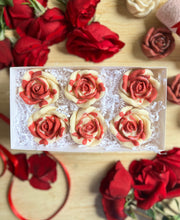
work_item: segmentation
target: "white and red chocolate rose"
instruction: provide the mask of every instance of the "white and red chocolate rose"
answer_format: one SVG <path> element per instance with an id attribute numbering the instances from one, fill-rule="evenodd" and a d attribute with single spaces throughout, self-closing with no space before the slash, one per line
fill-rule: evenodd
<path id="1" fill-rule="evenodd" d="M 158 90 L 160 86 L 160 83 L 154 77 L 154 75 L 152 71 L 148 69 L 137 69 L 135 70 L 128 70 L 123 76 L 120 82 L 120 92 L 119 90 L 120 95 L 125 102 L 136 107 L 145 106 L 149 105 L 151 102 L 155 100 L 158 94 Z"/>
<path id="2" fill-rule="evenodd" d="M 69 82 L 65 89 L 65 94 L 66 98 L 74 102 L 80 107 L 86 108 L 95 103 L 95 102 L 103 97 L 105 93 L 105 88 L 103 83 L 99 77 L 98 79 L 98 72 L 93 70 L 80 70 L 73 72 L 70 78 Z"/>
<path id="3" fill-rule="evenodd" d="M 32 114 L 28 121 L 28 126 L 29 130 L 34 137 L 34 139 L 37 143 L 46 145 L 54 142 L 61 138 L 64 134 L 68 125 L 68 120 L 66 116 L 56 111 L 56 107 L 49 106 L 45 106 L 47 107 L 42 108 L 38 111 Z"/>
<path id="4" fill-rule="evenodd" d="M 19 89 L 19 94 L 26 104 L 32 105 L 36 105 L 40 107 L 41 107 L 54 103 L 59 97 L 59 88 L 58 83 L 55 77 L 48 73 L 41 70 L 40 70 L 34 69 L 36 70 L 30 70 L 25 73 L 22 80 L 22 85 Z"/>
<path id="5" fill-rule="evenodd" d="M 126 147 L 130 147 L 131 148 L 134 146 L 138 146 L 141 144 L 151 136 L 151 124 L 148 112 L 145 110 L 128 106 L 123 108 L 122 108 L 120 112 L 110 123 L 110 129 L 112 133 L 119 141 L 121 143 Z"/>
<path id="6" fill-rule="evenodd" d="M 105 121 L 103 117 L 98 110 L 94 107 L 90 107 L 86 109 L 80 109 L 77 111 L 73 112 L 73 113 L 70 120 L 70 131 L 72 139 L 78 144 L 81 144 L 89 146 L 94 146 L 98 145 L 101 141 L 104 135 L 104 133 L 106 129 L 106 125 Z"/>

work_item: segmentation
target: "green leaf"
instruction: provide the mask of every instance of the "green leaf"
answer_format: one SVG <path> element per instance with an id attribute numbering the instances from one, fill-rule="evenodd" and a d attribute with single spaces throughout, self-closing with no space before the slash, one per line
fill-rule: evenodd
<path id="1" fill-rule="evenodd" d="M 157 203 L 156 202 L 155 207 L 156 207 L 162 211 L 164 210 L 164 207 L 161 202 Z"/>
<path id="2" fill-rule="evenodd" d="M 13 6 L 13 0 L 5 0 L 6 4 L 6 5 L 11 6 Z"/>
<path id="3" fill-rule="evenodd" d="M 180 220 L 180 215 L 176 215 L 178 216 L 174 216 L 173 219 L 176 220 Z"/>
<path id="4" fill-rule="evenodd" d="M 162 220 L 170 220 L 170 218 L 166 216 L 163 216 Z"/>
<path id="5" fill-rule="evenodd" d="M 145 213 L 154 220 L 156 220 L 156 218 L 154 217 L 156 217 L 155 214 L 154 210 L 152 209 L 148 209 L 150 210 L 146 210 Z"/>

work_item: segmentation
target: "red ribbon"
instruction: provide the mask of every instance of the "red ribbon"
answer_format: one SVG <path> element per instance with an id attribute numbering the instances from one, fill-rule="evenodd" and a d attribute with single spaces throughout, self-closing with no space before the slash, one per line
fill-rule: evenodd
<path id="1" fill-rule="evenodd" d="M 67 169 L 62 162 L 57 159 L 51 154 L 48 152 L 43 152 L 47 155 L 55 160 L 62 169 L 65 175 L 67 183 L 67 191 L 63 202 L 57 210 L 49 217 L 44 220 L 49 220 L 51 219 L 59 213 L 66 203 L 69 197 L 70 192 L 71 182 L 69 173 Z M 13 163 L 15 171 L 16 173 L 16 169 L 18 161 L 17 160 L 14 155 L 11 154 L 4 146 L 0 144 L 0 156 L 3 162 L 3 169 L 0 175 L 0 177 L 5 173 L 7 166 L 7 160 L 9 159 Z M 14 178 L 12 177 L 8 191 L 8 202 L 11 209 L 15 216 L 21 220 L 28 220 L 28 219 L 22 216 L 16 208 L 12 200 L 12 189 L 14 181 Z M 10 124 L 10 120 L 4 115 L 0 113 L 0 118 L 8 124 Z"/>

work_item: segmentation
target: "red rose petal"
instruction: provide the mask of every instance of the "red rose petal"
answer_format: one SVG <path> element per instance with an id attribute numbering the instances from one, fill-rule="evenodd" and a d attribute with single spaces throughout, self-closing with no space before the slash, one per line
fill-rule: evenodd
<path id="1" fill-rule="evenodd" d="M 107 220 L 123 220 L 125 219 L 127 215 L 124 213 L 124 209 L 125 199 L 110 200 L 103 198 L 102 201 L 103 208 L 106 216 Z"/>
<path id="2" fill-rule="evenodd" d="M 56 181 L 57 177 L 57 171 L 58 170 L 54 169 L 52 170 L 43 176 L 39 178 L 40 180 L 53 183 L 54 182 Z"/>
<path id="3" fill-rule="evenodd" d="M 26 154 L 20 153 L 22 154 L 18 154 L 14 155 L 18 162 L 16 168 L 16 173 L 14 169 L 14 165 L 9 159 L 8 162 L 9 168 L 8 168 L 11 173 L 12 173 L 21 180 L 27 180 L 28 178 L 29 171 L 28 169 L 28 165 L 26 157 Z"/>
<path id="4" fill-rule="evenodd" d="M 29 182 L 31 185 L 33 187 L 37 189 L 43 190 L 47 190 L 51 188 L 50 184 L 47 182 L 45 182 L 33 176 L 29 181 Z"/>

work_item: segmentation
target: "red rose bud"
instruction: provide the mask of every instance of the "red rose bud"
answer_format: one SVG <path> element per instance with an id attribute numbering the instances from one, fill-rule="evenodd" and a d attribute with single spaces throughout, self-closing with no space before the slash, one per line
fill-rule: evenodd
<path id="1" fill-rule="evenodd" d="M 99 0 L 69 0 L 67 4 L 66 17 L 67 19 L 73 27 L 82 27 L 86 26 L 93 16 L 94 16 L 97 4 L 101 1 Z"/>
<path id="2" fill-rule="evenodd" d="M 0 69 L 5 68 L 3 67 L 8 67 L 13 65 L 13 58 L 11 48 L 11 43 L 7 37 L 6 39 L 5 39 L 1 41 L 0 42 Z"/>
<path id="3" fill-rule="evenodd" d="M 111 57 L 121 49 L 125 44 L 121 41 L 119 40 L 119 36 L 115 33 L 113 32 L 105 26 L 97 22 L 94 22 L 89 25 L 80 29 L 74 29 L 68 36 L 68 38 L 66 46 L 69 53 L 74 54 L 83 58 L 87 61 L 100 62 L 107 58 Z"/>
<path id="4" fill-rule="evenodd" d="M 28 26 L 26 28 L 24 25 L 20 25 L 17 29 L 17 31 L 21 36 L 26 35 L 33 37 L 42 41 L 47 41 L 47 44 L 50 45 L 61 42 L 62 41 L 66 38 L 67 32 L 67 23 L 66 23 L 64 14 L 61 10 L 57 8 L 52 8 L 54 9 L 47 9 L 44 14 L 37 18 L 32 19 Z"/>
<path id="5" fill-rule="evenodd" d="M 166 198 L 170 189 L 176 184 L 177 180 L 175 175 L 173 171 L 163 163 L 157 160 L 153 161 L 144 159 L 144 160 L 137 161 L 133 161 L 130 165 L 129 171 L 133 178 L 134 184 L 133 182 L 134 194 L 135 200 L 137 200 L 137 206 L 142 209 L 146 210 L 151 208 L 154 204 Z"/>
<path id="6" fill-rule="evenodd" d="M 174 77 L 172 77 L 168 78 L 167 85 L 167 99 L 170 101 L 180 105 L 180 74 L 178 74 Z"/>
<path id="7" fill-rule="evenodd" d="M 26 36 L 21 38 L 17 41 L 17 42 L 14 47 L 13 52 L 14 57 L 16 66 L 42 66 L 46 63 L 48 56 L 49 50 L 46 44 L 42 43 L 41 41 L 28 36 Z"/>
<path id="8" fill-rule="evenodd" d="M 10 28 L 16 28 L 20 25 L 24 26 L 25 27 L 29 25 L 29 23 L 34 16 L 34 9 L 28 5 L 23 3 L 29 3 L 29 1 L 27 0 L 13 0 L 13 6 L 8 6 L 4 8 L 4 17 L 6 25 Z M 45 8 L 47 5 L 47 0 L 38 0 L 38 2 L 42 4 Z"/>
<path id="9" fill-rule="evenodd" d="M 171 31 L 166 28 L 159 28 L 155 29 L 153 26 L 148 32 L 145 37 L 142 44 L 142 50 L 145 55 L 149 58 L 152 59 L 158 59 L 163 58 L 169 55 L 174 50 L 175 46 L 175 41 L 173 36 L 172 35 Z"/>

